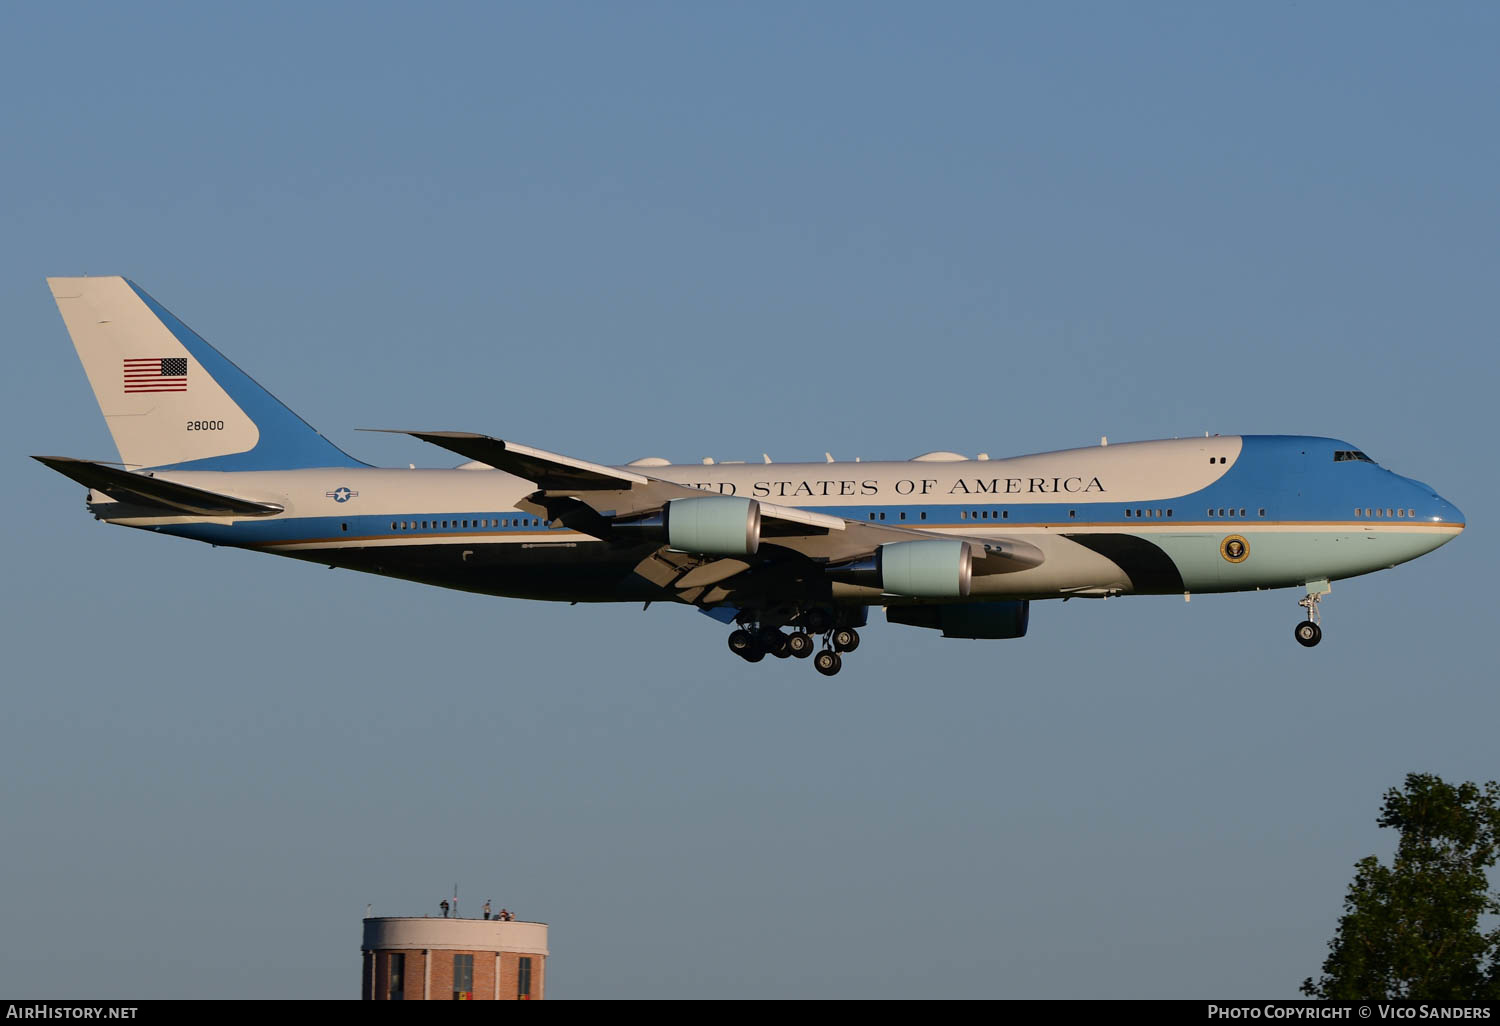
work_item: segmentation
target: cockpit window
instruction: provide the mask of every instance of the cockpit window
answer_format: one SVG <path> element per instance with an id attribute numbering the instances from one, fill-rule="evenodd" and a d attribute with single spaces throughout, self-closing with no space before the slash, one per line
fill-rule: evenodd
<path id="1" fill-rule="evenodd" d="M 1334 453 L 1334 462 L 1351 461 L 1374 462 L 1367 455 L 1360 451 L 1354 450 L 1339 450 Z"/>

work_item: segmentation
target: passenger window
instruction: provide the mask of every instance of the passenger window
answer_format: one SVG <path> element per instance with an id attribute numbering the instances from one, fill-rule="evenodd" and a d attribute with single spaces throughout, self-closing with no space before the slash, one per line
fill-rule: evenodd
<path id="1" fill-rule="evenodd" d="M 927 512 L 920 512 L 920 520 L 927 520 Z"/>
<path id="2" fill-rule="evenodd" d="M 1408 518 L 1414 518 L 1416 514 L 1414 509 L 1409 508 L 1407 511 Z"/>
<path id="3" fill-rule="evenodd" d="M 1008 510 L 1004 510 L 1006 511 L 1002 511 L 1002 519 L 1008 519 Z"/>

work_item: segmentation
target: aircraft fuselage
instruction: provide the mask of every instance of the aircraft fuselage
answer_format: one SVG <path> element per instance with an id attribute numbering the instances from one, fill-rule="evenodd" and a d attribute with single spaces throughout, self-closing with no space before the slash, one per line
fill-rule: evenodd
<path id="1" fill-rule="evenodd" d="M 1460 512 L 1430 488 L 1363 459 L 1334 457 L 1357 449 L 1333 439 L 1299 436 L 1219 436 L 1116 444 L 993 460 L 922 459 L 896 462 L 731 463 L 652 466 L 650 474 L 713 494 L 745 496 L 848 518 L 907 527 L 936 535 L 1020 537 L 1045 547 L 1046 561 L 1034 569 L 974 578 L 972 599 L 1034 599 L 1125 594 L 1203 593 L 1301 586 L 1309 581 L 1342 579 L 1397 565 L 1446 543 L 1464 528 Z M 535 484 L 492 469 L 414 470 L 340 467 L 248 472 L 156 472 L 159 478 L 282 505 L 284 513 L 260 518 L 115 516 L 107 497 L 95 494 L 92 508 L 101 518 L 128 526 L 487 594 L 572 601 L 638 601 L 671 597 L 633 571 L 655 545 L 598 540 L 527 503 Z M 826 593 L 835 601 L 868 605 L 909 601 L 871 588 L 834 582 Z"/>

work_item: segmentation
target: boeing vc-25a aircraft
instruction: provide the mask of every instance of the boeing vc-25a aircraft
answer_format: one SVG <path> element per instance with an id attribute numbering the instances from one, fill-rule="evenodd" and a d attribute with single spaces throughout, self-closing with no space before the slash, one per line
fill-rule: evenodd
<path id="1" fill-rule="evenodd" d="M 1464 516 L 1429 486 L 1385 470 L 1348 442 L 1305 436 L 1221 436 L 1117 444 L 1001 459 L 937 452 L 898 462 L 672 464 L 657 458 L 609 467 L 480 434 L 451 431 L 405 432 L 470 460 L 455 469 L 381 469 L 359 462 L 333 445 L 137 286 L 121 277 L 48 279 L 54 296 L 118 449 L 122 465 L 54 457 L 37 459 L 88 488 L 89 511 L 110 523 L 483 594 L 561 601 L 681 602 L 735 625 L 728 646 L 744 659 L 811 655 L 820 674 L 833 675 L 856 646 L 870 606 L 885 606 L 887 620 L 960 638 L 1007 639 L 1025 635 L 1032 600 L 1301 588 L 1306 616 L 1294 633 L 1304 647 L 1320 641 L 1319 602 L 1336 580 L 1395 566 L 1443 545 L 1464 530 Z"/>

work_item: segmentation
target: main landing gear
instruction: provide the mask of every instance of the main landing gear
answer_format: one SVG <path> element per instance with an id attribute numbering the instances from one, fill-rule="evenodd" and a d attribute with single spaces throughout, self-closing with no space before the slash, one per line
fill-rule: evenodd
<path id="1" fill-rule="evenodd" d="M 800 629 L 789 632 L 762 626 L 747 626 L 735 630 L 729 635 L 728 646 L 732 652 L 749 662 L 760 662 L 768 654 L 781 658 L 793 657 L 806 658 L 812 656 L 815 669 L 824 676 L 834 676 L 842 667 L 841 653 L 854 651 L 859 645 L 859 633 L 852 627 L 828 628 L 824 633 L 823 648 L 814 656 L 815 641 L 812 635 Z"/>
<path id="2" fill-rule="evenodd" d="M 1322 637 L 1320 622 L 1319 603 L 1322 597 L 1331 591 L 1331 584 L 1326 580 L 1308 582 L 1306 596 L 1297 603 L 1307 610 L 1307 620 L 1296 626 L 1294 635 L 1299 644 L 1309 648 L 1317 645 Z"/>

